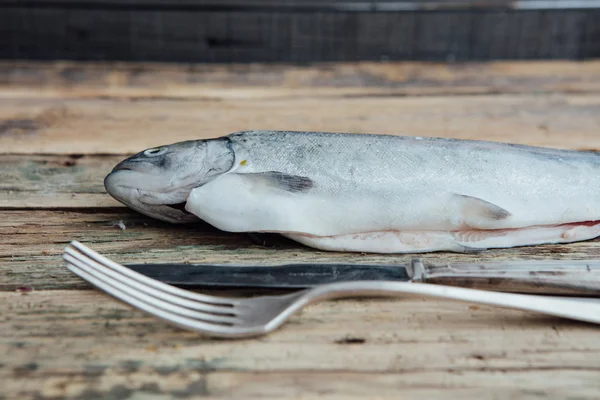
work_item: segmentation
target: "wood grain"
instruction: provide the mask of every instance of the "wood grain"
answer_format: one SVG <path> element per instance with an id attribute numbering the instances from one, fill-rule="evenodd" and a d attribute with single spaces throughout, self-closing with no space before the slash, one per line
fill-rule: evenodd
<path id="1" fill-rule="evenodd" d="M 271 99 L 258 96 L 246 99 L 198 100 L 131 100 L 69 98 L 57 99 L 29 98 L 0 98 L 0 147 L 3 153 L 46 154 L 77 153 L 86 154 L 105 153 L 112 154 L 135 153 L 146 148 L 183 140 L 216 137 L 242 130 L 259 129 L 353 132 L 480 139 L 562 148 L 587 149 L 600 149 L 600 95 L 549 94 L 545 95 L 461 96 L 459 101 L 454 97 L 439 96 L 417 97 L 295 97 Z"/>
<path id="2" fill-rule="evenodd" d="M 88 209 L 67 211 L 37 210 L 0 210 L 0 260 L 4 274 L 0 282 L 0 290 L 10 291 L 23 286 L 37 289 L 53 289 L 90 288 L 65 268 L 61 258 L 63 248 L 72 240 L 78 240 L 120 263 L 190 262 L 203 264 L 220 263 L 271 265 L 282 263 L 323 262 L 372 263 L 408 263 L 413 255 L 386 255 L 316 251 L 283 238 L 276 240 L 273 247 L 264 247 L 253 243 L 247 235 L 223 232 L 203 223 L 183 226 L 173 225 L 154 220 L 121 207 L 118 211 Z M 600 241 L 592 240 L 565 245 L 550 245 L 492 250 L 477 254 L 437 253 L 422 254 L 423 259 L 434 263 L 546 259 L 600 259 Z M 125 231 L 119 227 L 119 221 L 125 225 Z"/>
<path id="3" fill-rule="evenodd" d="M 198 66 L 187 67 L 158 64 L 103 63 L 97 64 L 4 62 L 0 67 L 0 152 L 6 154 L 130 154 L 155 145 L 182 140 L 221 136 L 235 131 L 250 129 L 312 130 L 380 133 L 484 139 L 564 148 L 599 149 L 600 145 L 597 133 L 600 127 L 600 62 L 576 63 L 503 63 L 454 65 L 407 63 L 373 64 L 327 64 L 316 67 L 274 65 Z"/>
<path id="4" fill-rule="evenodd" d="M 24 156 L 6 155 L 0 158 L 0 208 L 45 208 L 54 209 L 58 208 L 111 207 L 121 207 L 122 205 L 107 194 L 103 184 L 104 178 L 118 162 L 122 160 L 124 156 L 110 156 L 52 155 L 45 156 L 39 155 Z"/>
<path id="5" fill-rule="evenodd" d="M 191 64 L 100 62 L 46 62 L 0 61 L 0 97 L 88 97 L 159 98 L 163 97 L 182 98 L 242 98 L 252 96 L 274 97 L 305 96 L 345 96 L 363 94 L 414 95 L 490 94 L 559 92 L 564 93 L 600 93 L 600 61 L 594 60 L 575 62 L 559 61 L 452 63 L 391 62 L 383 63 L 321 63 L 309 66 L 290 64 Z"/>
<path id="6" fill-rule="evenodd" d="M 445 301 L 411 299 L 390 301 L 366 299 L 319 303 L 305 310 L 277 332 L 265 338 L 239 341 L 210 340 L 196 334 L 179 330 L 131 309 L 97 292 L 72 290 L 22 293 L 0 293 L 0 349 L 5 355 L 0 373 L 4 394 L 10 398 L 33 397 L 70 398 L 117 396 L 117 392 L 149 396 L 181 393 L 212 398 L 242 398 L 288 397 L 293 392 L 302 393 L 302 397 L 353 398 L 397 398 L 399 391 L 411 396 L 420 394 L 434 399 L 463 394 L 470 398 L 480 398 L 488 390 L 498 391 L 496 399 L 518 394 L 526 396 L 593 398 L 599 389 L 600 347 L 592 326 L 532 314 Z"/>

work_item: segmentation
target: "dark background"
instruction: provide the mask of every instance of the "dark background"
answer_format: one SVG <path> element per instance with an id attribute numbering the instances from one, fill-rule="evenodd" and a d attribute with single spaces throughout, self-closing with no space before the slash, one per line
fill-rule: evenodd
<path id="1" fill-rule="evenodd" d="M 600 57 L 600 0 L 453 1 L 261 0 L 66 0 L 12 1 L 0 0 L 0 59 L 165 61 L 198 62 L 294 62 L 380 60 L 469 61 L 508 59 L 587 59 Z"/>

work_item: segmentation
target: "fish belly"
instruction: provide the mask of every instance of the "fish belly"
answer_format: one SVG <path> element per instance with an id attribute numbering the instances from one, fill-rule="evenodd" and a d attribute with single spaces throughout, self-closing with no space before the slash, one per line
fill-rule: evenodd
<path id="1" fill-rule="evenodd" d="M 591 239 L 600 235 L 600 221 L 584 221 L 572 223 L 527 226 L 516 228 L 478 228 L 477 224 L 485 221 L 485 217 L 469 216 L 469 209 L 463 210 L 459 201 L 452 207 L 447 206 L 455 200 L 441 196 L 435 201 L 404 201 L 402 205 L 417 215 L 437 217 L 439 225 L 435 225 L 435 218 L 423 218 L 422 226 L 429 225 L 430 229 L 414 228 L 417 222 L 407 220 L 406 227 L 394 219 L 396 214 L 388 207 L 384 207 L 385 199 L 379 198 L 365 199 L 351 207 L 317 196 L 298 196 L 274 189 L 266 189 L 246 181 L 244 176 L 234 174 L 225 176 L 192 191 L 188 199 L 186 209 L 221 230 L 233 232 L 275 232 L 310 247 L 333 251 L 388 253 L 404 253 L 442 251 L 464 252 L 474 250 L 556 243 L 567 243 Z M 451 226 L 453 219 L 458 220 L 455 227 Z"/>
<path id="2" fill-rule="evenodd" d="M 469 252 L 495 248 L 507 248 L 521 246 L 568 243 L 592 239 L 600 236 L 600 221 L 592 221 L 587 223 L 577 224 L 567 224 L 552 226 L 539 226 L 527 228 L 471 231 L 394 231 L 372 232 L 323 237 L 295 234 L 284 234 L 282 235 L 307 246 L 328 251 L 379 253 L 413 253 L 442 251 L 459 252 Z"/>
<path id="3" fill-rule="evenodd" d="M 269 135 L 250 135 L 234 145 L 237 164 L 231 171 L 192 191 L 188 198 L 186 209 L 217 228 L 232 232 L 276 232 L 311 247 L 327 250 L 390 253 L 441 251 L 458 251 L 555 243 L 567 243 L 600 237 L 600 165 L 598 155 L 570 151 L 536 148 L 485 142 L 351 135 L 280 134 L 269 141 Z"/>

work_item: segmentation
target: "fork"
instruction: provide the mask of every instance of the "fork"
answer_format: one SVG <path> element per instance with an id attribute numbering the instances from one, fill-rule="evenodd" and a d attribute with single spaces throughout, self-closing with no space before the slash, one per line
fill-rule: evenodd
<path id="1" fill-rule="evenodd" d="M 131 270 L 103 256 L 77 241 L 73 241 L 65 248 L 63 256 L 69 270 L 103 291 L 127 304 L 176 326 L 213 337 L 232 338 L 252 337 L 267 334 L 279 328 L 295 313 L 309 304 L 324 300 L 361 296 L 401 297 L 405 295 L 428 296 L 534 312 L 570 319 L 600 324 L 600 303 L 599 299 L 557 297 L 506 293 L 414 282 L 358 281 L 327 284 L 289 294 L 248 298 L 229 298 L 205 295 L 181 289 L 153 279 Z"/>

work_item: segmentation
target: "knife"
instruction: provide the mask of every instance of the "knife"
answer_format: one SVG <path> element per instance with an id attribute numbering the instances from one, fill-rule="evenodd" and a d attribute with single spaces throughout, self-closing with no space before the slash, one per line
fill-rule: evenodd
<path id="1" fill-rule="evenodd" d="M 256 288 L 301 289 L 329 283 L 364 280 L 377 281 L 420 282 L 508 292 L 575 295 L 600 295 L 600 260 L 581 261 L 577 260 L 517 261 L 432 264 L 415 257 L 408 264 L 363 264 L 319 263 L 285 264 L 270 266 L 227 264 L 125 264 L 128 268 L 159 281 L 178 286 L 192 286 L 208 288 Z"/>

